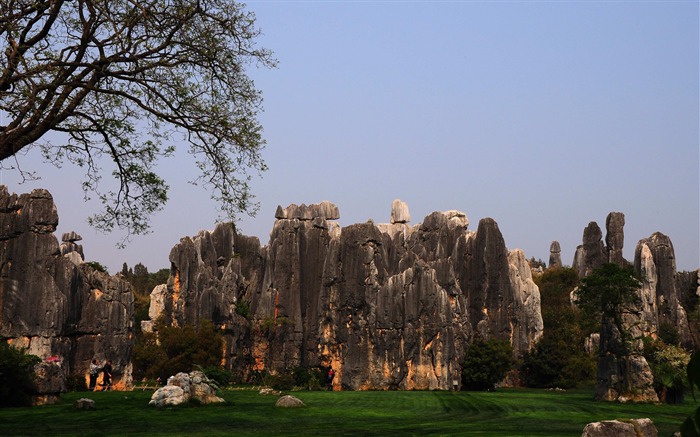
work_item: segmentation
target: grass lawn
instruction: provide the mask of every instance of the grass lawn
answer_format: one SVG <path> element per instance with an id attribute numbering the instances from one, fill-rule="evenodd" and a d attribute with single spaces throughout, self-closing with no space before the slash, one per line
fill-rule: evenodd
<path id="1" fill-rule="evenodd" d="M 229 390 L 224 392 L 225 404 L 157 409 L 147 405 L 152 392 L 65 393 L 58 404 L 40 407 L 0 409 L 0 436 L 69 436 L 153 435 L 186 436 L 246 435 L 343 436 L 371 435 L 384 436 L 467 435 L 490 436 L 580 436 L 586 423 L 599 420 L 650 417 L 659 430 L 659 436 L 670 436 L 697 405 L 691 398 L 681 405 L 618 404 L 593 402 L 591 390 L 559 392 L 525 389 L 504 389 L 493 393 L 424 391 L 316 392 L 293 392 L 308 405 L 300 409 L 283 409 L 274 407 L 277 396 L 263 396 L 252 390 Z M 74 410 L 73 402 L 82 397 L 95 399 L 96 409 L 91 411 Z"/>

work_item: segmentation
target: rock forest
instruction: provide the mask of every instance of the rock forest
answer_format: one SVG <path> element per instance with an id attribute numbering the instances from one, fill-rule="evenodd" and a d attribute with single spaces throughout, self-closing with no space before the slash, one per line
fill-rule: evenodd
<path id="1" fill-rule="evenodd" d="M 475 338 L 508 340 L 517 359 L 532 348 L 544 334 L 540 292 L 533 279 L 533 271 L 523 250 L 509 250 L 495 220 L 485 217 L 470 231 L 467 215 L 459 211 L 434 212 L 413 225 L 406 204 L 396 199 L 391 206 L 389 224 L 368 222 L 339 227 L 340 209 L 330 202 L 278 208 L 268 244 L 262 246 L 258 238 L 238 234 L 232 223 L 219 223 L 214 230 L 183 238 L 169 251 L 170 275 L 166 283 L 153 288 L 148 319 L 141 324 L 147 332 L 159 317 L 173 327 L 209 320 L 224 336 L 221 364 L 245 382 L 261 370 L 272 374 L 296 367 L 323 367 L 335 370 L 334 390 L 451 390 L 460 379 L 462 358 Z M 132 386 L 132 354 L 136 334 L 133 288 L 121 274 L 111 276 L 86 264 L 79 234 L 66 233 L 57 241 L 58 212 L 50 193 L 44 189 L 17 195 L 0 186 L 0 336 L 42 358 L 56 357 L 66 375 L 86 375 L 92 358 L 112 360 L 117 389 Z M 582 243 L 576 250 L 572 266 L 581 279 L 603 264 L 631 265 L 642 280 L 638 305 L 623 317 L 637 336 L 656 334 L 663 323 L 675 327 L 680 342 L 689 349 L 698 343 L 683 306 L 685 290 L 698 290 L 698 271 L 677 273 L 671 239 L 658 232 L 638 242 L 633 261 L 623 259 L 624 213 L 610 212 L 605 223 L 605 237 L 598 223 L 592 222 L 583 230 Z M 601 350 L 595 395 L 601 399 L 655 400 L 649 367 L 638 346 L 625 353 L 618 350 L 617 331 L 604 323 L 597 341 Z M 549 268 L 562 266 L 559 242 L 552 242 Z M 242 302 L 248 306 L 245 314 L 237 310 Z"/>

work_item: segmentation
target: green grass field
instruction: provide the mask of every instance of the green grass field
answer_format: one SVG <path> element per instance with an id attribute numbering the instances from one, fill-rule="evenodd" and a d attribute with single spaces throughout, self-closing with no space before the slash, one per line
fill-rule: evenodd
<path id="1" fill-rule="evenodd" d="M 681 405 L 618 404 L 593 402 L 590 390 L 559 392 L 524 389 L 508 389 L 490 393 L 475 392 L 403 391 L 381 392 L 293 392 L 308 405 L 300 409 L 283 409 L 274 407 L 277 396 L 263 396 L 252 390 L 229 390 L 224 392 L 225 404 L 158 409 L 147 406 L 151 392 L 64 393 L 60 403 L 41 407 L 0 409 L 0 436 L 69 436 L 156 435 L 180 436 L 255 435 L 331 436 L 386 435 L 419 436 L 431 435 L 522 436 L 580 436 L 586 423 L 600 420 L 649 417 L 655 422 L 661 436 L 670 436 L 696 407 L 692 398 Z M 77 411 L 72 402 L 82 397 L 88 397 L 96 401 L 96 409 L 91 411 Z"/>

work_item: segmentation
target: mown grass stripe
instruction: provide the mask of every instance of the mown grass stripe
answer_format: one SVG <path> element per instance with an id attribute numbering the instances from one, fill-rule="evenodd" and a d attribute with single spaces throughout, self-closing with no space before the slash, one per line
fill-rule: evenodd
<path id="1" fill-rule="evenodd" d="M 0 436 L 42 435 L 63 436 L 163 435 L 174 436 L 215 436 L 219 435 L 260 436 L 288 435 L 321 437 L 414 435 L 419 436 L 578 436 L 587 422 L 619 418 L 651 417 L 659 429 L 659 435 L 670 435 L 694 409 L 695 404 L 691 399 L 678 406 L 662 405 L 609 404 L 593 401 L 590 390 L 567 392 L 553 392 L 538 390 L 510 389 L 490 393 L 460 392 L 294 392 L 308 406 L 301 409 L 282 409 L 274 407 L 277 396 L 263 396 L 252 390 L 233 390 L 222 393 L 227 404 L 156 409 L 147 405 L 151 393 L 139 391 L 130 392 L 66 393 L 61 403 L 45 407 L 5 409 L 0 410 Z M 96 401 L 96 411 L 76 411 L 71 404 L 80 397 L 90 397 Z"/>

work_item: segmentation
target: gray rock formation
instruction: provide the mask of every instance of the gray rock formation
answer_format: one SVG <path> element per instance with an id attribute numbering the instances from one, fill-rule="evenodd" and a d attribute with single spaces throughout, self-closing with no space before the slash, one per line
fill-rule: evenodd
<path id="1" fill-rule="evenodd" d="M 55 362 L 42 361 L 34 366 L 34 371 L 35 377 L 33 384 L 32 405 L 43 405 L 57 403 L 60 399 L 60 394 L 67 392 L 66 378 L 59 364 Z"/>
<path id="2" fill-rule="evenodd" d="M 683 345 L 688 348 L 692 348 L 693 342 L 685 310 L 682 305 L 683 299 L 682 291 L 677 288 L 677 277 L 674 248 L 669 237 L 658 232 L 638 242 L 635 252 L 634 268 L 637 275 L 642 278 L 642 285 L 641 295 L 644 308 L 644 324 L 645 334 L 655 336 L 662 324 L 676 328 Z"/>
<path id="3" fill-rule="evenodd" d="M 72 231 L 71 232 L 62 234 L 62 242 L 60 246 L 60 252 L 62 256 L 70 256 L 74 263 L 78 265 L 84 261 L 83 246 L 75 243 L 83 238 L 78 234 Z M 77 254 L 77 257 L 73 258 L 72 255 Z"/>
<path id="4" fill-rule="evenodd" d="M 610 212 L 606 219 L 606 235 L 605 239 L 608 256 L 607 262 L 613 263 L 619 265 L 625 265 L 626 262 L 623 257 L 624 235 L 624 231 L 625 217 L 623 213 L 619 212 Z"/>
<path id="5" fill-rule="evenodd" d="M 596 398 L 606 400 L 659 401 L 652 387 L 653 377 L 648 364 L 642 355 L 643 347 L 641 338 L 649 336 L 655 338 L 663 324 L 676 329 L 683 345 L 687 347 L 693 347 L 693 339 L 685 311 L 682 305 L 683 296 L 677 287 L 678 283 L 673 246 L 669 238 L 661 233 L 655 233 L 650 237 L 639 241 L 635 250 L 634 269 L 636 275 L 642 279 L 642 286 L 638 292 L 640 300 L 638 304 L 629 306 L 624 310 L 621 326 L 615 326 L 611 320 L 604 320 L 600 335 L 600 355 L 597 375 Z M 594 269 L 608 261 L 624 267 L 631 264 L 621 256 L 624 245 L 624 214 L 611 211 L 606 220 L 606 246 L 602 245 L 600 228 L 592 221 L 584 231 L 583 244 L 577 250 L 573 266 L 581 277 L 588 276 Z M 629 340 L 623 340 L 620 329 L 628 332 Z"/>
<path id="6" fill-rule="evenodd" d="M 608 254 L 602 240 L 602 231 L 596 222 L 590 222 L 584 230 L 583 237 L 583 244 L 577 247 L 574 258 L 573 267 L 578 274 L 580 278 L 587 276 L 596 268 L 601 266 L 608 261 Z"/>
<path id="7" fill-rule="evenodd" d="M 130 285 L 125 281 L 94 270 L 86 264 L 77 265 L 62 253 L 54 233 L 58 222 L 58 215 L 51 194 L 45 190 L 35 190 L 28 194 L 9 194 L 6 186 L 0 186 L 0 261 L 0 335 L 15 345 L 28 348 L 28 352 L 42 358 L 57 357 L 65 374 L 86 374 L 91 360 L 108 358 L 113 361 L 116 386 L 130 383 L 130 355 L 133 342 L 133 295 Z M 68 242 L 77 240 L 74 235 L 68 235 Z M 66 255 L 78 253 L 74 250 Z"/>
<path id="8" fill-rule="evenodd" d="M 622 314 L 622 328 L 629 335 L 629 339 L 625 338 L 618 327 L 608 318 L 603 320 L 600 334 L 599 357 L 596 380 L 595 395 L 596 400 L 610 401 L 658 402 L 658 397 L 653 386 L 653 375 L 643 353 L 642 330 L 639 322 L 640 312 L 637 308 L 631 307 Z"/>
<path id="9" fill-rule="evenodd" d="M 338 208 L 328 202 L 317 205 L 278 207 L 268 246 L 261 247 L 257 239 L 236 234 L 232 225 L 221 224 L 212 232 L 203 231 L 194 238 L 185 237 L 171 250 L 171 275 L 163 298 L 161 291 L 152 295 L 152 319 L 162 312 L 174 324 L 193 323 L 208 318 L 226 331 L 225 364 L 244 378 L 260 371 L 279 373 L 297 366 L 335 369 L 334 387 L 353 389 L 451 389 L 460 376 L 459 364 L 475 330 L 487 337 L 510 339 L 518 355 L 529 349 L 541 334 L 542 324 L 539 309 L 539 294 L 521 250 L 509 253 L 494 220 L 483 220 L 476 233 L 468 231 L 467 215 L 458 211 L 430 213 L 419 226 L 408 226 L 408 207 L 399 200 L 392 205 L 392 223 L 375 225 L 371 222 L 341 228 L 333 220 L 339 218 Z M 244 316 L 235 310 L 241 301 L 249 304 L 249 313 Z"/>
<path id="10" fill-rule="evenodd" d="M 550 254 L 548 266 L 550 268 L 557 268 L 562 267 L 561 254 L 561 249 L 560 245 L 558 241 L 552 241 L 550 248 Z"/>

